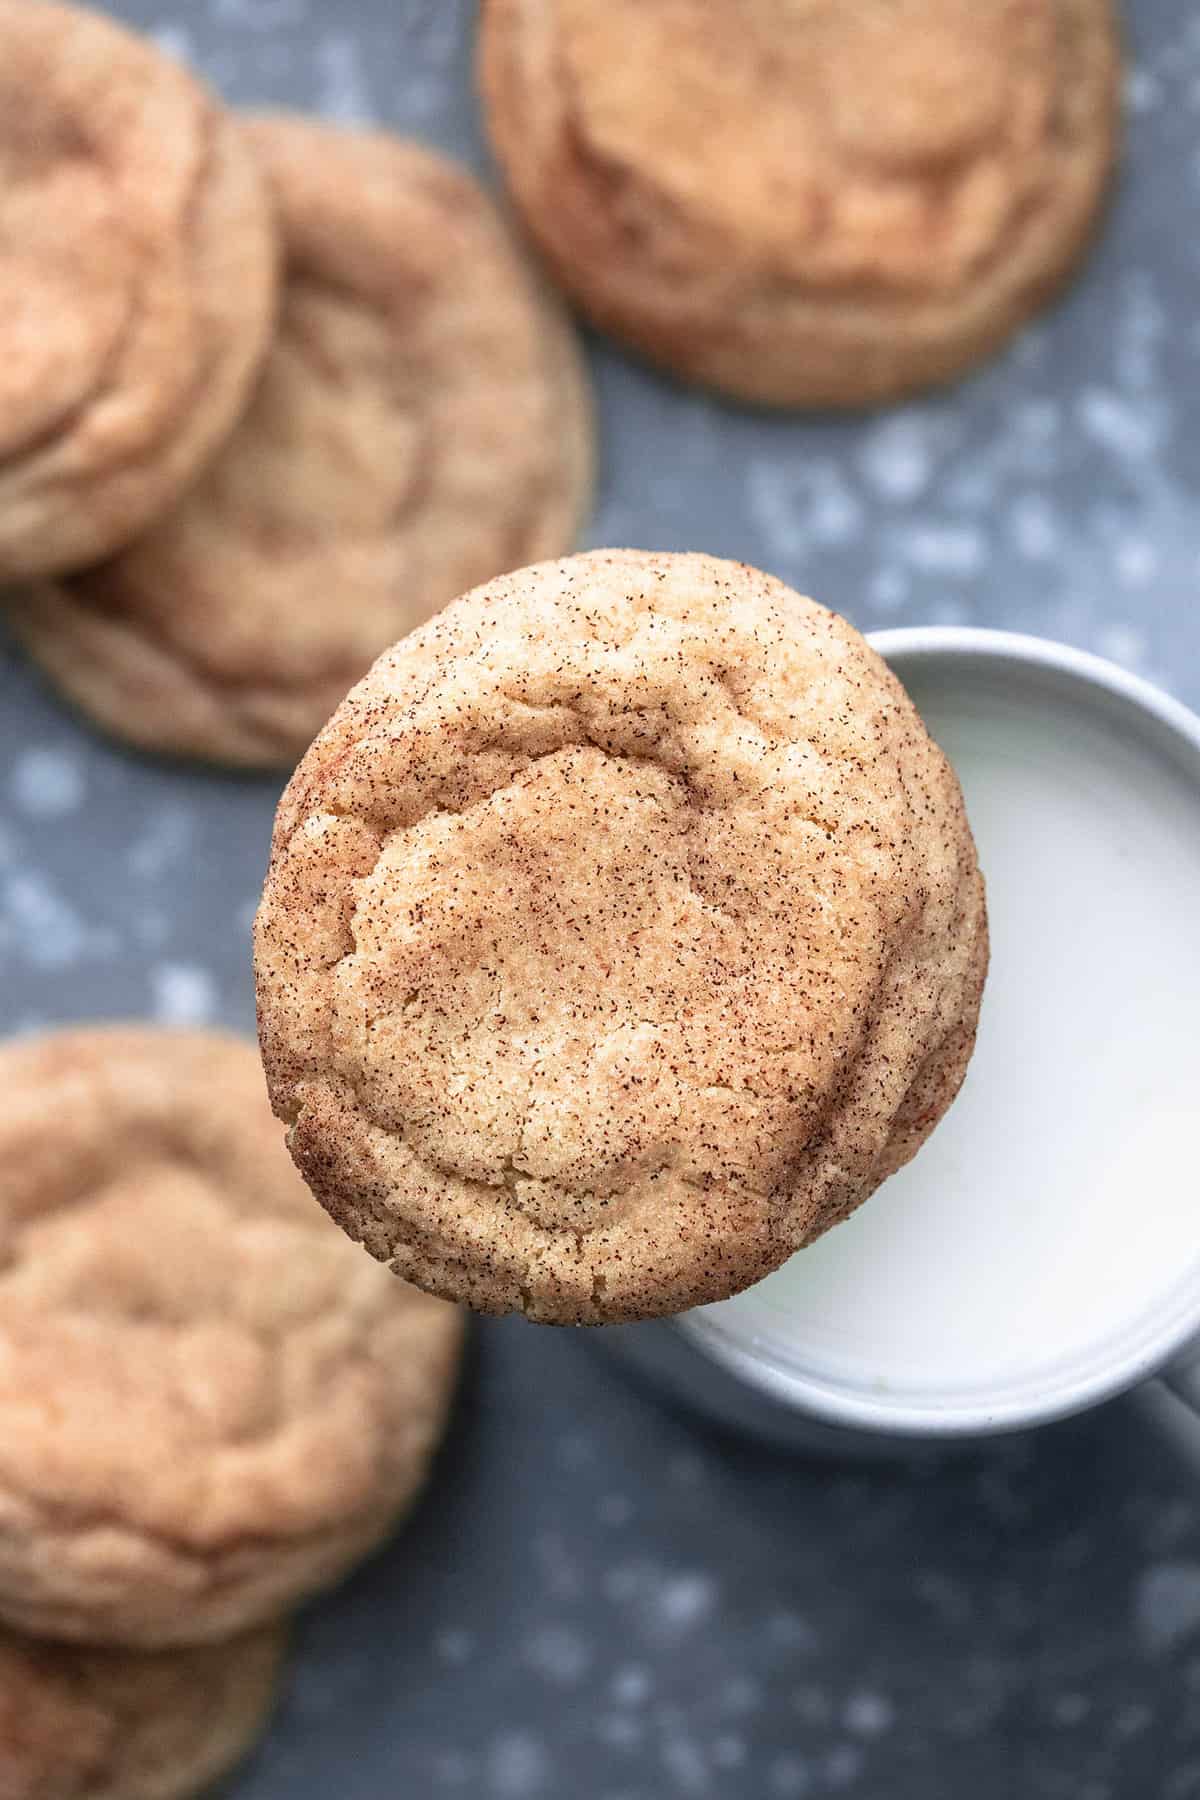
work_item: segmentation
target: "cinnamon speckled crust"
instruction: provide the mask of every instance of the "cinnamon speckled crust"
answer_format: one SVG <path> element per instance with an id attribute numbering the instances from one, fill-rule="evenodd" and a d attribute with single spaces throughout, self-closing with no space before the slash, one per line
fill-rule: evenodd
<path id="1" fill-rule="evenodd" d="M 421 1484 L 445 1418 L 462 1338 L 459 1313 L 393 1281 L 331 1227 L 293 1171 L 267 1104 L 254 1047 L 228 1037 L 131 1027 L 74 1031 L 9 1046 L 0 1053 L 0 1619 L 23 1632 L 74 1641 L 144 1647 L 207 1641 L 276 1618 L 301 1596 L 335 1579 L 378 1542 Z"/>
<path id="2" fill-rule="evenodd" d="M 0 1800 L 187 1800 L 230 1769 L 247 1752 L 263 1727 L 273 1699 L 286 1637 L 282 1630 L 274 1628 L 224 1644 L 145 1654 L 50 1644 L 0 1632 Z"/>
<path id="3" fill-rule="evenodd" d="M 250 411 L 197 488 L 130 550 L 70 582 L 12 598 L 10 612 L 21 638 L 62 689 L 105 727 L 143 747 L 233 763 L 292 766 L 346 692 L 384 648 L 459 592 L 504 570 L 570 549 L 591 481 L 591 431 L 588 387 L 570 323 L 533 274 L 486 195 L 470 175 L 441 156 L 382 133 L 352 132 L 292 118 L 266 117 L 247 126 L 277 198 L 288 268 L 279 331 Z"/>
<path id="4" fill-rule="evenodd" d="M 957 782 L 895 678 L 850 625 L 756 570 L 702 556 L 610 551 L 536 566 L 472 592 L 385 655 L 348 697 L 299 766 L 280 804 L 256 936 L 260 1034 L 270 1091 L 300 1169 L 331 1214 L 402 1276 L 486 1311 L 522 1310 L 537 1321 L 595 1323 L 669 1313 L 739 1291 L 847 1214 L 917 1149 L 956 1093 L 971 1052 L 988 951 L 983 888 Z"/>
<path id="5" fill-rule="evenodd" d="M 277 244 L 264 182 L 235 125 L 203 88 L 150 44 L 95 13 L 42 0 L 0 0 L 0 581 L 75 569 L 121 547 L 182 492 L 236 421 L 267 347 L 275 306 Z"/>
<path id="6" fill-rule="evenodd" d="M 483 0 L 480 75 L 492 142 L 517 206 L 555 276 L 593 320 L 680 374 L 764 405 L 843 407 L 879 403 L 956 375 L 992 352 L 1062 284 L 1092 233 L 1115 159 L 1121 64 L 1112 0 L 603 0 Z"/>

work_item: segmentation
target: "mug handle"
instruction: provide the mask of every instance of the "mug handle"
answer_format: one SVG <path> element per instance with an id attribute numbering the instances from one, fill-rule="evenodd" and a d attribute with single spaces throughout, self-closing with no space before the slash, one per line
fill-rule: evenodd
<path id="1" fill-rule="evenodd" d="M 1198 1428 L 1200 1428 L 1200 1352 L 1167 1370 L 1161 1378 L 1169 1389 L 1197 1418 Z"/>
<path id="2" fill-rule="evenodd" d="M 1196 1349 L 1145 1384 L 1138 1394 L 1146 1409 L 1188 1461 L 1200 1472 L 1200 1349 Z"/>

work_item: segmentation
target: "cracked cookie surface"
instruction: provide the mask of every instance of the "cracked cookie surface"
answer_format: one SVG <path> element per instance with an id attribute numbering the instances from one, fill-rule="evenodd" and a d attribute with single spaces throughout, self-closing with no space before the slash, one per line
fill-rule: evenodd
<path id="1" fill-rule="evenodd" d="M 338 1577 L 379 1541 L 419 1487 L 441 1433 L 457 1366 L 462 1316 L 391 1278 L 332 1228 L 292 1169 L 268 1106 L 254 1046 L 218 1035 L 126 1027 L 74 1031 L 6 1046 L 0 1059 L 0 1620 L 23 1631 L 55 1638 L 138 1647 L 207 1641 L 276 1617 L 302 1596 Z"/>
<path id="2" fill-rule="evenodd" d="M 955 376 L 996 348 L 1060 286 L 1090 238 L 1115 160 L 1120 60 L 1111 0 L 781 0 L 484 0 L 479 64 L 490 135 L 517 207 L 557 279 L 593 320 L 681 375 L 764 405 L 841 406 L 871 405 Z"/>
<path id="3" fill-rule="evenodd" d="M 230 1769 L 245 1754 L 264 1725 L 273 1699 L 285 1641 L 284 1631 L 274 1628 L 226 1643 L 146 1654 L 50 1644 L 0 1631 L 0 1797 L 4 1800 L 186 1800 Z"/>
<path id="4" fill-rule="evenodd" d="M 245 125 L 276 198 L 286 260 L 279 329 L 249 411 L 198 485 L 130 550 L 70 581 L 13 598 L 9 611 L 21 638 L 62 689 L 105 727 L 145 748 L 234 763 L 292 766 L 344 695 L 383 649 L 460 592 L 505 570 L 569 550 L 591 483 L 591 410 L 582 362 L 562 306 L 544 291 L 487 196 L 469 173 L 444 157 L 383 133 L 350 131 L 283 116 L 264 116 Z"/>
<path id="5" fill-rule="evenodd" d="M 95 13 L 45 1 L 0 0 L 0 580 L 10 581 L 77 568 L 120 547 L 183 490 L 234 423 L 266 348 L 274 313 L 277 246 L 265 186 L 237 128 L 200 84 L 144 40 Z"/>
<path id="6" fill-rule="evenodd" d="M 524 570 L 470 593 L 385 655 L 348 697 L 300 764 L 280 804 L 256 937 L 260 1033 L 269 1088 L 301 1171 L 332 1215 L 402 1276 L 475 1307 L 557 1322 L 607 1322 L 672 1312 L 739 1291 L 849 1212 L 917 1149 L 957 1091 L 972 1047 L 988 949 L 983 889 L 957 783 L 894 676 L 847 623 L 757 571 L 705 556 L 596 552 Z"/>

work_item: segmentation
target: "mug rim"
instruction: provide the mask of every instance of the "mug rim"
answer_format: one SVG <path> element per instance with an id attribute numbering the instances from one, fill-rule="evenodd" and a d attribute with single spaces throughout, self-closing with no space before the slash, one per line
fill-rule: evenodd
<path id="1" fill-rule="evenodd" d="M 1148 1325 L 1126 1333 L 1031 1396 L 1021 1382 L 987 1400 L 956 1404 L 952 1396 L 934 1401 L 907 1400 L 898 1405 L 795 1367 L 761 1334 L 736 1335 L 703 1308 L 681 1316 L 675 1323 L 702 1352 L 780 1404 L 833 1425 L 894 1437 L 945 1438 L 980 1436 L 1026 1428 L 1077 1413 L 1126 1391 L 1176 1362 L 1200 1336 L 1200 1264 Z M 1200 789 L 1200 716 L 1147 680 L 1092 653 L 1032 635 L 982 627 L 936 625 L 890 628 L 868 634 L 868 641 L 902 678 L 904 663 L 957 661 L 1039 668 L 1092 695 L 1104 692 L 1128 719 L 1144 726 L 1152 720 L 1160 747 L 1167 743 Z"/>

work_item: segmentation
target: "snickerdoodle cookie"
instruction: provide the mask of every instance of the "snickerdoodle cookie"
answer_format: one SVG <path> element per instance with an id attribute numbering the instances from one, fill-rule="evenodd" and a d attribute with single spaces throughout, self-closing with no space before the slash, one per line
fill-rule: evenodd
<path id="1" fill-rule="evenodd" d="M 557 278 L 594 320 L 679 374 L 762 404 L 847 407 L 875 403 L 951 378 L 994 350 L 1059 287 L 1091 235 L 1115 158 L 1120 57 L 1111 0 L 539 0 L 484 0 L 480 69 L 492 140 L 519 209 Z"/>
<path id="2" fill-rule="evenodd" d="M 340 1574 L 378 1542 L 419 1486 L 442 1428 L 460 1349 L 461 1315 L 392 1279 L 330 1226 L 292 1169 L 267 1103 L 254 1047 L 219 1035 L 124 1027 L 80 1030 L 8 1046 L 0 1056 L 0 1618 L 16 1629 L 56 1638 L 140 1647 L 199 1642 L 255 1626 Z"/>
<path id="3" fill-rule="evenodd" d="M 0 0 L 0 581 L 76 568 L 122 546 L 185 488 L 236 420 L 267 345 L 274 309 L 277 249 L 264 182 L 237 128 L 202 87 L 150 44 L 94 12 L 40 0 Z"/>
<path id="4" fill-rule="evenodd" d="M 142 746 L 234 763 L 292 766 L 349 688 L 383 649 L 458 593 L 507 569 L 570 549 L 590 479 L 591 431 L 585 378 L 566 317 L 541 289 L 487 197 L 467 172 L 428 150 L 379 133 L 350 132 L 292 118 L 269 117 L 248 127 L 276 194 L 288 261 L 281 322 L 255 401 L 231 440 L 192 493 L 142 540 L 113 561 L 52 590 L 14 599 L 12 616 L 22 638 L 64 691 L 102 724 Z"/>
<path id="5" fill-rule="evenodd" d="M 381 658 L 345 701 L 299 766 L 280 805 L 256 937 L 260 1032 L 271 1095 L 303 1174 L 333 1216 L 404 1277 L 478 1307 L 558 1322 L 603 1322 L 671 1312 L 742 1289 L 847 1214 L 916 1150 L 957 1092 L 972 1048 L 987 953 L 983 888 L 957 782 L 894 676 L 849 624 L 754 569 L 701 556 L 610 551 L 537 566 L 472 592 Z"/>
<path id="6" fill-rule="evenodd" d="M 273 1628 L 227 1643 L 147 1654 L 50 1644 L 0 1632 L 0 1800 L 187 1800 L 230 1769 L 247 1751 L 263 1727 L 273 1699 L 284 1642 L 283 1630 Z"/>

